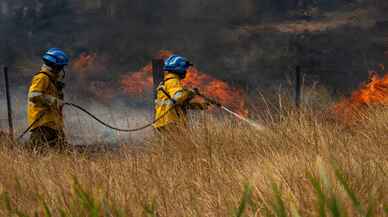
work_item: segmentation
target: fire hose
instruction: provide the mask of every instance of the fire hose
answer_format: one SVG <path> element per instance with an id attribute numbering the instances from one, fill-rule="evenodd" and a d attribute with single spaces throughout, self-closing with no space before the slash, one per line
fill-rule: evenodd
<path id="1" fill-rule="evenodd" d="M 108 124 L 100 119 L 95 115 L 90 112 L 84 108 L 76 104 L 72 103 L 64 103 L 65 106 L 69 106 L 79 110 L 83 112 L 102 125 L 113 130 L 121 132 L 135 132 L 140 131 L 152 126 L 152 125 L 156 123 L 166 116 L 171 110 L 175 109 L 175 105 L 169 109 L 157 119 L 141 127 L 136 128 L 132 129 L 124 129 L 112 126 L 113 125 Z M 23 137 L 31 130 L 33 126 L 43 118 L 46 113 L 47 112 L 43 112 L 18 138 L 19 141 L 22 137 Z"/>
<path id="2" fill-rule="evenodd" d="M 108 124 L 100 119 L 95 115 L 90 112 L 84 108 L 76 104 L 67 102 L 63 104 L 66 106 L 69 106 L 83 112 L 102 125 L 113 130 L 121 132 L 135 132 L 143 130 L 150 127 L 165 117 L 168 113 L 174 109 L 176 105 L 167 110 L 167 111 L 158 118 L 151 122 L 143 126 L 137 128 L 129 129 L 124 129 L 112 126 L 113 125 Z M 194 89 L 194 93 L 199 96 L 203 98 L 210 103 L 216 106 L 230 114 L 238 119 L 243 121 L 254 127 L 259 130 L 263 130 L 265 128 L 254 121 L 244 117 L 229 109 L 218 102 L 202 94 L 197 90 L 199 89 Z M 32 128 L 35 124 L 41 120 L 46 113 L 47 112 L 42 112 L 40 116 L 18 137 L 18 141 L 19 140 L 27 134 Z"/>
<path id="3" fill-rule="evenodd" d="M 167 115 L 171 110 L 175 108 L 175 106 L 172 107 L 163 114 L 160 117 L 153 121 L 141 127 L 136 128 L 132 129 L 124 129 L 115 127 L 106 123 L 101 120 L 96 116 L 91 113 L 87 110 L 78 105 L 71 103 L 65 103 L 65 105 L 75 108 L 85 113 L 102 125 L 113 130 L 121 132 L 135 132 L 140 131 L 152 126 L 152 125 L 156 123 Z"/>

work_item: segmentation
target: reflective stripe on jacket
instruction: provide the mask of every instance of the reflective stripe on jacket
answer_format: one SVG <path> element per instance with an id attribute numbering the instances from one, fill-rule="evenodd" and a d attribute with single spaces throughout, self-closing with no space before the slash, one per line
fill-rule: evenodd
<path id="1" fill-rule="evenodd" d="M 63 129 L 64 124 L 62 115 L 60 109 L 57 104 L 58 100 L 61 100 L 60 97 L 62 95 L 57 88 L 54 82 L 57 80 L 57 76 L 53 73 L 46 67 L 42 67 L 41 71 L 38 72 L 33 78 L 29 89 L 28 98 L 28 107 L 27 111 L 28 115 L 28 124 L 30 125 L 34 123 L 32 130 L 38 127 L 45 126 L 50 128 L 59 130 Z"/>

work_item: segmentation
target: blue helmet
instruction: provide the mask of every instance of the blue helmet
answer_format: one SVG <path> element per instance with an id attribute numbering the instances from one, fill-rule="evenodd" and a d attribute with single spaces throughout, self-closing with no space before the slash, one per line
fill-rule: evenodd
<path id="1" fill-rule="evenodd" d="M 164 67 L 164 71 L 167 71 L 175 73 L 181 76 L 182 77 L 184 77 L 188 68 L 193 65 L 185 58 L 177 55 L 172 55 L 167 59 L 165 60 Z"/>
<path id="2" fill-rule="evenodd" d="M 58 66 L 63 66 L 68 65 L 69 61 L 69 58 L 65 52 L 57 48 L 51 48 L 43 54 L 42 58 L 44 62 Z"/>

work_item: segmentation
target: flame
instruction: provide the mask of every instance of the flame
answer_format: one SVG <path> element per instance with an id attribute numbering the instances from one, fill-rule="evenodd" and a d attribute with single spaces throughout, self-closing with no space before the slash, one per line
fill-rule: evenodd
<path id="1" fill-rule="evenodd" d="M 78 77 L 77 82 L 73 83 L 80 92 L 89 96 L 93 96 L 102 102 L 108 102 L 113 98 L 118 95 L 117 82 L 101 79 L 107 70 L 108 63 L 108 59 L 103 55 L 97 55 L 96 53 L 88 52 L 81 52 L 77 58 L 72 59 L 70 67 L 71 71 Z"/>
<path id="2" fill-rule="evenodd" d="M 210 75 L 204 73 L 200 71 L 195 67 L 191 67 L 188 71 L 185 79 L 182 81 L 183 85 L 189 88 L 198 88 L 203 94 L 212 98 L 218 101 L 222 104 L 228 106 L 242 115 L 247 116 L 248 113 L 243 92 L 239 89 L 229 86 L 226 82 L 216 79 Z M 125 93 L 131 96 L 136 96 L 141 95 L 152 90 L 153 85 L 152 70 L 152 65 L 148 64 L 137 72 L 127 75 L 122 76 L 121 84 Z M 164 59 L 169 57 L 172 53 L 168 51 L 162 51 L 156 56 Z"/>
<path id="3" fill-rule="evenodd" d="M 97 56 L 95 53 L 82 52 L 79 56 L 79 57 L 73 60 L 71 64 L 71 68 L 72 70 L 82 74 L 85 74 L 89 72 L 93 65 L 95 65 Z"/>
<path id="4" fill-rule="evenodd" d="M 340 115 L 341 118 L 345 120 L 350 121 L 355 112 L 362 110 L 364 107 L 368 106 L 379 105 L 388 106 L 388 74 L 381 77 L 374 71 L 370 72 L 369 82 L 363 85 L 360 89 L 353 92 L 350 98 L 345 99 L 341 101 L 335 105 L 334 110 L 336 114 Z M 385 67 L 383 65 L 378 66 L 383 70 Z"/>
<path id="5" fill-rule="evenodd" d="M 132 96 L 135 96 L 144 94 L 144 92 L 151 90 L 153 86 L 152 67 L 152 65 L 147 65 L 147 66 L 141 69 L 141 70 L 130 75 L 125 75 L 122 77 L 121 84 L 125 93 Z"/>

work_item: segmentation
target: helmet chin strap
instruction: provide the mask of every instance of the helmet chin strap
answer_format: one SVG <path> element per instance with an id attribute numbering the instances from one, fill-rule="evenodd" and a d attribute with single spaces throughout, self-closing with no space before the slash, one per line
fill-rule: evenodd
<path id="1" fill-rule="evenodd" d="M 62 79 L 63 81 L 66 77 L 66 71 L 64 67 L 62 70 L 63 74 Z"/>
<path id="2" fill-rule="evenodd" d="M 66 86 L 65 83 L 66 72 L 64 68 L 61 70 L 63 72 L 62 75 L 61 79 L 58 81 L 58 85 L 61 87 L 59 88 L 63 90 L 65 87 Z"/>
<path id="3" fill-rule="evenodd" d="M 186 77 L 187 73 L 187 71 L 183 72 L 185 73 L 177 73 L 180 78 L 180 79 L 184 79 Z"/>
<path id="4" fill-rule="evenodd" d="M 66 72 L 63 66 L 62 68 L 58 69 L 59 68 L 54 68 L 53 71 L 57 74 L 59 75 L 62 71 L 62 76 L 60 76 L 61 79 L 65 79 L 66 75 Z"/>
<path id="5" fill-rule="evenodd" d="M 57 88 L 62 91 L 65 87 L 66 86 L 64 81 L 66 76 L 66 72 L 64 68 L 61 68 L 63 69 L 57 71 L 56 73 L 58 73 L 58 79 L 56 83 Z M 62 75 L 59 74 L 62 72 Z"/>

